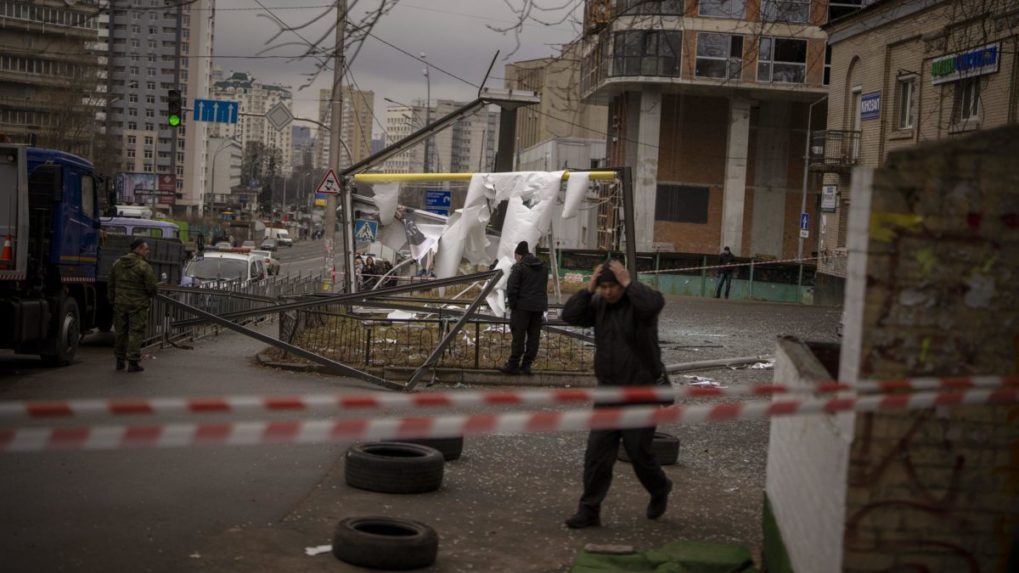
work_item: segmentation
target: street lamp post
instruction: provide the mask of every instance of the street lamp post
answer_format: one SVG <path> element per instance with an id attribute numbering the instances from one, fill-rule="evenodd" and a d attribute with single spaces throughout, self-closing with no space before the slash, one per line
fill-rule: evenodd
<path id="1" fill-rule="evenodd" d="M 425 127 L 429 127 L 431 123 L 430 92 L 430 78 L 429 67 L 425 67 L 422 71 L 426 80 Z M 431 166 L 432 138 L 430 134 L 425 140 L 424 173 L 431 172 Z M 421 51 L 420 56 L 422 60 L 426 59 L 426 54 Z"/>
<path id="2" fill-rule="evenodd" d="M 214 153 L 213 157 L 211 174 L 210 189 L 213 192 L 207 194 L 213 196 L 213 206 L 215 201 L 215 186 L 216 182 L 215 177 L 217 159 L 220 152 L 227 148 L 230 143 L 240 144 L 236 139 L 226 139 Z M 207 198 L 205 202 L 209 202 Z"/>

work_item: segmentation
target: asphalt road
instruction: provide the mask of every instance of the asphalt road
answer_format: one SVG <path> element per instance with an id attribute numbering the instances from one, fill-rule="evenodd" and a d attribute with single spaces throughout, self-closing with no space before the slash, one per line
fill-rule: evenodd
<path id="1" fill-rule="evenodd" d="M 560 524 L 574 509 L 579 490 L 584 434 L 560 433 L 527 436 L 497 435 L 468 440 L 463 459 L 447 464 L 444 486 L 435 493 L 406 496 L 378 494 L 352 489 L 343 483 L 343 446 L 267 446 L 0 454 L 0 553 L 3 572 L 72 571 L 364 571 L 335 561 L 330 555 L 306 556 L 303 548 L 328 544 L 337 519 L 352 515 L 383 514 L 421 519 L 440 530 L 440 559 L 429 571 L 562 571 L 586 543 L 624 543 L 647 549 L 679 537 L 758 545 L 768 426 L 764 421 L 659 428 L 681 437 L 680 464 L 666 470 L 677 485 L 666 517 L 655 523 L 642 518 L 646 497 L 626 464 L 617 465 L 616 480 L 605 506 L 603 528 L 570 532 Z M 42 369 L 35 358 L 0 353 L 0 400 L 223 395 L 366 391 L 366 384 L 344 378 L 276 371 L 257 366 L 251 358 L 263 345 L 232 333 L 199 342 L 194 349 L 165 349 L 146 357 L 144 374 L 114 373 L 109 337 L 91 336 L 73 365 L 60 369 Z M 788 305 L 671 298 L 660 323 L 667 363 L 772 352 L 776 334 L 796 334 L 809 339 L 833 340 L 838 310 Z M 769 381 L 768 370 L 723 370 L 700 374 L 730 385 Z M 294 262 L 300 261 L 301 246 L 293 247 Z"/>

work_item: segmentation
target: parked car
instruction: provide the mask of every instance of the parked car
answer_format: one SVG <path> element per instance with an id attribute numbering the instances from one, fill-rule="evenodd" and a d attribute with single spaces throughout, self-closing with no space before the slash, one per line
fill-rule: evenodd
<path id="1" fill-rule="evenodd" d="M 292 238 L 289 234 L 288 230 L 279 228 L 266 228 L 266 234 L 267 238 L 276 240 L 279 246 L 293 247 L 293 242 Z"/>
<path id="2" fill-rule="evenodd" d="M 272 252 L 276 251 L 278 247 L 278 242 L 274 239 L 264 239 L 259 247 L 260 250 L 264 250 Z"/>
<path id="3" fill-rule="evenodd" d="M 256 244 L 255 241 L 251 240 L 245 240 L 244 242 L 243 240 L 241 247 L 247 248 L 254 249 L 256 248 Z"/>
<path id="4" fill-rule="evenodd" d="M 250 254 L 263 257 L 268 274 L 274 276 L 279 274 L 281 267 L 280 262 L 272 257 L 272 252 L 265 250 L 252 250 Z"/>

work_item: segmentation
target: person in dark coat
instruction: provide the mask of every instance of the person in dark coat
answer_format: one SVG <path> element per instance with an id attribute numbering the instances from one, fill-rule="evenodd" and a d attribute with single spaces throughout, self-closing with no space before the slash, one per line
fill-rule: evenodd
<path id="1" fill-rule="evenodd" d="M 618 261 L 611 261 L 608 266 L 600 265 L 595 269 L 588 286 L 571 297 L 563 308 L 562 319 L 569 324 L 595 328 L 595 372 L 599 386 L 647 386 L 659 383 L 665 376 L 658 339 L 657 317 L 664 306 L 664 296 L 651 288 L 631 279 L 628 270 Z M 600 508 L 609 490 L 620 441 L 628 454 L 638 479 L 651 496 L 646 511 L 647 519 L 657 519 L 665 513 L 672 486 L 651 450 L 656 427 L 647 428 L 594 430 L 589 433 L 585 455 L 583 481 L 584 488 L 577 513 L 564 522 L 569 528 L 582 528 L 601 525 Z M 602 404 L 598 406 L 620 406 L 616 404 Z"/>
<path id="2" fill-rule="evenodd" d="M 732 268 L 727 266 L 722 266 L 719 271 L 718 280 L 716 291 L 716 298 L 720 298 L 722 293 L 723 283 L 725 286 L 725 299 L 729 298 L 732 276 Z M 735 262 L 735 258 L 728 246 L 725 246 L 719 260 L 720 265 L 730 265 Z"/>
<path id="3" fill-rule="evenodd" d="M 538 353 L 543 316 L 548 308 L 547 288 L 549 271 L 547 265 L 530 252 L 527 241 L 520 241 L 515 250 L 516 263 L 511 269 L 507 284 L 508 305 L 511 310 L 510 326 L 512 335 L 512 344 L 511 355 L 505 366 L 498 369 L 502 372 L 510 375 L 523 374 L 530 375 L 532 364 Z"/>

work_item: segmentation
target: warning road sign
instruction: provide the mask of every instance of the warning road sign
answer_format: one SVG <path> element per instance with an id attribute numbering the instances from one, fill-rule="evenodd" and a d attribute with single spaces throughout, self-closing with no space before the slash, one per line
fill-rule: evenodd
<path id="1" fill-rule="evenodd" d="M 375 242 L 377 234 L 378 222 L 373 220 L 356 219 L 355 223 L 354 232 L 355 241 L 359 243 L 370 243 Z"/>
<path id="2" fill-rule="evenodd" d="M 334 195 L 338 194 L 340 190 L 340 183 L 334 171 L 331 168 L 326 174 L 322 181 L 317 188 L 316 192 L 321 194 Z"/>

